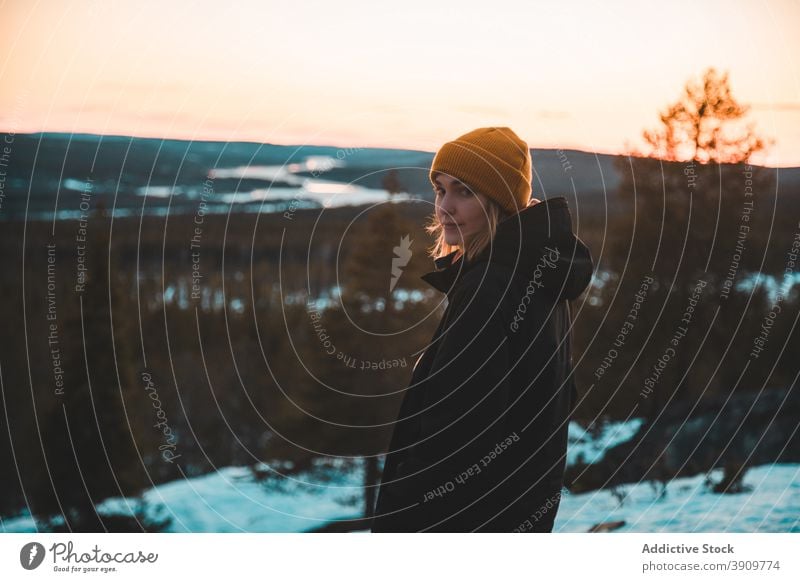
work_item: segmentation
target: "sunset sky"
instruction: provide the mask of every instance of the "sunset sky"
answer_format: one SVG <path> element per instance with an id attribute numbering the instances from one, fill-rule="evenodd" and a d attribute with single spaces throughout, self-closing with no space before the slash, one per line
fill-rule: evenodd
<path id="1" fill-rule="evenodd" d="M 678 98 L 685 82 L 710 66 L 729 72 L 734 97 L 753 106 L 750 115 L 760 133 L 777 140 L 766 156 L 754 161 L 779 166 L 800 166 L 800 2 L 793 0 L 653 2 L 618 0 L 603 2 L 404 1 L 391 3 L 358 1 L 244 1 L 0 0 L 0 131 L 58 131 L 189 139 L 350 146 L 383 146 L 435 151 L 443 142 L 479 126 L 508 125 L 533 147 L 573 148 L 606 153 L 624 153 L 627 143 L 639 144 L 642 130 L 658 125 L 658 112 Z"/>

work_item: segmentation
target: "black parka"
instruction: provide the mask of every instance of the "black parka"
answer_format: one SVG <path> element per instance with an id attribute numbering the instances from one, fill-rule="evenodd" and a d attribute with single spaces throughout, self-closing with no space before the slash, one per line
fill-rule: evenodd
<path id="1" fill-rule="evenodd" d="M 594 266 L 587 246 L 572 231 L 571 217 L 566 198 L 555 197 L 526 208 L 499 223 L 492 244 L 476 258 L 451 262 L 456 252 L 436 260 L 436 269 L 421 278 L 447 295 L 448 305 L 430 344 L 417 361 L 396 422 L 384 468 L 372 526 L 372 532 L 467 531 L 551 531 L 560 500 L 566 456 L 568 422 L 576 394 L 572 371 L 571 318 L 568 300 L 574 300 L 588 287 Z"/>

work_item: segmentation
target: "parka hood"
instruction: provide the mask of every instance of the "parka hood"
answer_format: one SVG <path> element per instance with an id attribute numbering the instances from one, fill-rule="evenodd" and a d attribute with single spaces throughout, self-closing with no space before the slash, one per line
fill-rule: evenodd
<path id="1" fill-rule="evenodd" d="M 496 267 L 495 271 L 507 273 L 511 277 L 534 283 L 537 287 L 555 299 L 575 299 L 586 289 L 592 279 L 593 263 L 589 249 L 572 231 L 571 215 L 566 197 L 554 197 L 528 207 L 498 223 L 493 242 L 481 253 L 468 262 L 463 257 L 452 263 L 456 251 L 435 260 L 436 270 L 425 274 L 421 278 L 440 291 L 449 293 L 459 279 L 474 268 L 486 269 Z"/>

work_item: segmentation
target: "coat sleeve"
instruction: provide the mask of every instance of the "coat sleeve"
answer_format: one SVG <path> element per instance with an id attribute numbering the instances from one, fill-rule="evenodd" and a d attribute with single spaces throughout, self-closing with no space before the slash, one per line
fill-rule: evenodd
<path id="1" fill-rule="evenodd" d="M 418 387 L 424 403 L 420 418 L 420 431 L 407 460 L 399 469 L 398 480 L 412 473 L 418 500 L 426 508 L 437 507 L 430 515 L 453 515 L 468 502 L 478 498 L 490 481 L 490 473 L 498 467 L 485 462 L 504 438 L 503 415 L 509 404 L 509 376 L 511 367 L 508 332 L 510 322 L 506 321 L 499 307 L 499 291 L 490 290 L 485 281 L 462 281 L 451 297 L 443 330 L 437 341 L 436 352 L 429 372 Z M 448 522 L 461 529 L 480 526 L 469 521 L 477 512 L 467 509 Z"/>

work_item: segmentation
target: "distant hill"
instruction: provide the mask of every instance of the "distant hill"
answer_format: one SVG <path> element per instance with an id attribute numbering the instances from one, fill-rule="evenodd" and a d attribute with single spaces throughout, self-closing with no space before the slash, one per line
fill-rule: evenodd
<path id="1" fill-rule="evenodd" d="M 434 201 L 427 174 L 434 152 L 377 148 L 343 148 L 328 146 L 264 144 L 249 142 L 197 141 L 58 133 L 7 134 L 12 143 L 1 192 L 0 219 L 43 218 L 51 218 L 55 209 L 62 218 L 78 210 L 83 190 L 91 189 L 91 206 L 102 200 L 107 208 L 115 207 L 117 215 L 180 213 L 195 212 L 204 191 L 204 183 L 213 169 L 229 170 L 246 167 L 278 167 L 281 177 L 252 176 L 216 178 L 212 195 L 207 200 L 212 211 L 228 211 L 232 193 L 239 192 L 233 211 L 279 211 L 286 206 L 304 179 L 312 180 L 316 191 L 332 190 L 348 184 L 381 192 L 388 172 L 395 169 L 397 181 L 414 197 Z M 572 150 L 533 149 L 533 195 L 541 199 L 565 195 L 574 209 L 586 212 L 613 212 L 617 209 L 615 193 L 621 177 L 613 163 L 617 156 Z M 800 192 L 800 168 L 787 168 L 779 171 L 781 191 Z M 275 202 L 267 208 L 254 201 L 265 199 Z M 260 192 L 251 204 L 246 203 L 250 192 Z M 352 204 L 358 193 L 342 202 Z M 144 194 L 146 185 L 150 187 L 146 201 Z M 307 205 L 320 204 L 311 199 Z"/>

